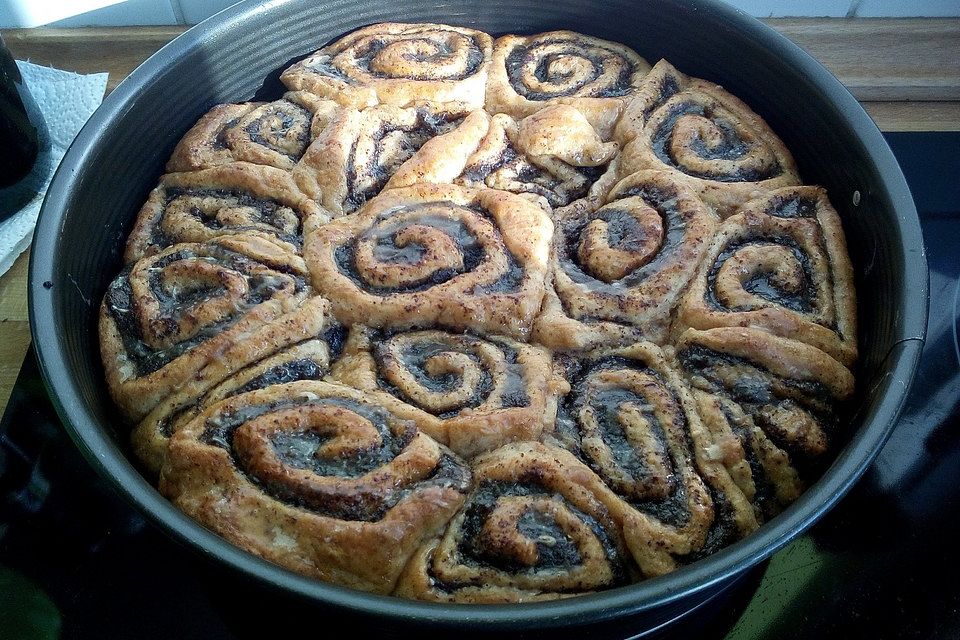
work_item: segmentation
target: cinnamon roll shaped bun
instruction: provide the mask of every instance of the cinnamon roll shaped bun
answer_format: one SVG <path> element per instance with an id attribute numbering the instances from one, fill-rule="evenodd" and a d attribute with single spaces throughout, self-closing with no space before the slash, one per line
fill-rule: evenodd
<path id="1" fill-rule="evenodd" d="M 661 350 L 650 342 L 641 342 L 625 348 L 597 350 L 585 358 L 566 362 L 571 391 L 561 404 L 553 438 L 592 468 L 614 492 L 629 505 L 624 514 L 626 540 L 644 576 L 662 575 L 676 568 L 678 564 L 704 556 L 756 529 L 758 525 L 751 503 L 745 499 L 721 464 L 705 455 L 710 439 L 698 416 L 695 403 L 679 374 L 669 366 Z"/>
<path id="2" fill-rule="evenodd" d="M 606 204 L 598 209 L 573 207 L 558 213 L 553 247 L 552 286 L 536 324 L 532 339 L 554 350 L 571 351 L 588 349 L 596 346 L 629 343 L 642 336 L 660 343 L 666 338 L 671 312 L 711 241 L 717 224 L 716 217 L 689 188 L 666 172 L 642 171 L 627 177 L 616 184 L 606 198 Z"/>
<path id="3" fill-rule="evenodd" d="M 340 218 L 318 228 L 307 240 L 305 251 L 315 287 L 333 303 L 335 316 L 345 325 L 361 324 L 381 328 L 436 327 L 496 334 L 525 339 L 541 303 L 553 223 L 539 206 L 509 193 L 492 190 L 474 190 L 448 185 L 420 185 L 385 191 L 353 216 Z"/>
<path id="4" fill-rule="evenodd" d="M 783 143 L 762 119 L 745 104 L 718 85 L 702 80 L 685 77 L 662 60 L 649 76 L 648 84 L 628 108 L 617 135 L 625 144 L 620 161 L 620 169 L 623 175 L 644 169 L 667 170 L 691 187 L 724 218 L 732 214 L 737 206 L 769 190 L 800 183 L 794 160 Z"/>
<path id="5" fill-rule="evenodd" d="M 394 173 L 429 140 L 456 128 L 470 111 L 462 105 L 418 103 L 406 108 L 389 105 L 376 106 L 362 111 L 344 109 L 317 140 L 312 143 L 292 173 L 301 190 L 336 215 L 351 213 L 380 192 Z"/>
<path id="6" fill-rule="evenodd" d="M 609 138 L 625 102 L 639 87 L 641 81 L 650 69 L 650 65 L 631 49 L 621 44 L 568 31 L 555 31 L 529 36 L 506 35 L 495 40 L 486 97 L 486 110 L 492 113 L 505 113 L 517 118 L 526 117 L 548 105 L 567 104 L 580 110 L 605 140 Z"/>
<path id="7" fill-rule="evenodd" d="M 676 359 L 692 388 L 704 424 L 711 433 L 712 444 L 707 454 L 724 465 L 744 495 L 763 518 L 770 518 L 798 497 L 804 489 L 804 480 L 815 475 L 826 460 L 825 456 L 838 430 L 837 405 L 851 396 L 854 388 L 854 378 L 848 369 L 825 353 L 806 344 L 773 335 L 761 329 L 723 327 L 702 331 L 691 329 L 682 334 L 675 345 Z"/>
<path id="8" fill-rule="evenodd" d="M 305 231 L 328 220 L 329 216 L 309 198 L 299 191 L 289 173 L 275 168 L 247 163 L 234 163 L 193 172 L 166 174 L 139 212 L 126 246 L 125 260 L 128 264 L 157 253 L 173 244 L 187 242 L 206 242 L 218 237 L 236 234 L 259 236 L 294 254 L 300 254 Z"/>
<path id="9" fill-rule="evenodd" d="M 474 484 L 467 501 L 439 539 L 427 543 L 415 553 L 399 581 L 393 595 L 431 601 L 473 603 L 503 603 L 556 599 L 628 584 L 635 572 L 623 542 L 621 524 L 616 515 L 623 504 L 588 467 L 565 450 L 538 443 L 519 443 L 506 446 L 477 458 L 474 465 Z"/>
<path id="10" fill-rule="evenodd" d="M 491 116 L 483 111 L 472 112 L 457 130 L 431 140 L 393 175 L 386 187 L 391 188 L 422 183 L 453 183 L 470 187 L 488 187 L 543 198 L 553 207 L 561 207 L 586 194 L 618 152 L 617 143 L 604 143 L 583 116 L 572 107 L 561 105 L 547 108 L 519 122 L 504 114 Z"/>
<path id="11" fill-rule="evenodd" d="M 317 336 L 283 349 L 271 356 L 243 368 L 230 376 L 234 364 L 217 359 L 206 366 L 195 379 L 204 384 L 227 375 L 228 377 L 205 393 L 198 391 L 196 381 L 189 382 L 158 404 L 137 426 L 131 434 L 131 442 L 134 453 L 151 475 L 157 478 L 164 463 L 170 436 L 208 407 L 219 401 L 245 392 L 299 380 L 319 380 L 328 372 L 331 359 L 338 355 L 338 343 L 342 343 L 342 327 L 324 317 L 324 326 Z"/>
<path id="12" fill-rule="evenodd" d="M 101 353 L 112 398 L 129 420 L 139 421 L 163 399 L 188 385 L 197 396 L 234 371 L 317 334 L 328 322 L 329 302 L 312 294 L 303 260 L 256 236 L 237 236 L 220 237 L 205 244 L 178 244 L 126 267 L 109 286 L 100 309 L 99 326 Z"/>
<path id="13" fill-rule="evenodd" d="M 318 381 L 298 381 L 240 394 L 213 405 L 173 434 L 160 481 L 160 491 L 185 513 L 241 548 L 299 573 L 349 587 L 389 594 L 409 557 L 426 541 L 435 538 L 462 504 L 472 473 L 459 457 L 414 428 L 410 408 L 388 395 Z"/>
<path id="14" fill-rule="evenodd" d="M 309 91 L 319 96 L 337 101 L 345 106 L 361 109 L 378 104 L 406 106 L 420 100 L 436 102 L 463 102 L 474 108 L 483 107 L 485 86 L 491 57 L 492 41 L 489 35 L 473 29 L 437 24 L 415 24 L 381 23 L 362 28 L 322 48 L 283 72 L 280 78 L 289 89 Z"/>
<path id="15" fill-rule="evenodd" d="M 777 190 L 742 207 L 737 214 L 723 223 L 699 270 L 679 308 L 676 321 L 679 329 L 690 327 L 701 329 L 723 326 L 761 327 L 774 334 L 811 344 L 849 367 L 857 357 L 856 322 L 856 301 L 852 270 L 839 217 L 828 201 L 825 190 L 818 187 L 789 187 Z"/>
<path id="16" fill-rule="evenodd" d="M 307 92 L 288 92 L 283 99 L 267 103 L 222 104 L 214 107 L 195 124 L 179 142 L 166 166 L 168 172 L 192 171 L 239 161 L 272 166 L 281 169 L 290 170 L 303 154 L 311 140 L 320 134 L 340 108 L 335 102 L 321 99 Z"/>
<path id="17" fill-rule="evenodd" d="M 466 458 L 513 441 L 538 439 L 545 425 L 552 425 L 556 412 L 557 385 L 549 352 L 541 348 L 494 336 L 483 338 L 469 334 L 457 334 L 436 330 L 414 331 L 394 334 L 353 326 L 345 346 L 344 354 L 331 373 L 331 379 L 361 389 L 380 389 L 419 409 L 423 414 L 416 422 L 420 429 Z"/>

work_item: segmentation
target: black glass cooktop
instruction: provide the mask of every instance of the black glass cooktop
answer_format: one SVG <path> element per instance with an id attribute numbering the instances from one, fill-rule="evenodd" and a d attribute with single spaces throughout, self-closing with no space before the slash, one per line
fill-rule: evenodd
<path id="1" fill-rule="evenodd" d="M 887 444 L 862 480 L 822 521 L 735 587 L 738 592 L 694 622 L 664 635 L 712 638 L 960 638 L 960 543 L 960 305 L 960 133 L 912 133 L 887 136 L 909 180 L 921 217 L 930 269 L 931 306 L 927 342 L 906 410 Z M 27 357 L 0 427 L 0 638 L 232 639 L 246 637 L 253 611 L 240 610 L 205 564 L 150 525 L 95 475 L 66 436 L 45 393 L 32 350 Z M 322 635 L 332 621 L 311 619 L 305 626 Z M 637 632 L 623 629 L 624 638 Z"/>

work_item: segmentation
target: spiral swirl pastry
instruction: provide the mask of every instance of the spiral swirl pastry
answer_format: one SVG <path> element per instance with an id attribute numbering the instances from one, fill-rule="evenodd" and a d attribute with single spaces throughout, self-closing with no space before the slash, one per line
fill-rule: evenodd
<path id="1" fill-rule="evenodd" d="M 130 437 L 133 450 L 145 469 L 154 477 L 158 477 L 166 456 L 168 443 L 172 434 L 204 410 L 219 401 L 245 392 L 299 380 L 319 380 L 328 373 L 331 359 L 337 356 L 343 340 L 343 328 L 326 316 L 322 332 L 315 337 L 282 349 L 273 355 L 243 368 L 230 376 L 234 364 L 218 359 L 205 366 L 196 379 L 204 382 L 229 376 L 205 393 L 197 389 L 197 383 L 189 382 L 158 404 L 134 429 Z M 218 368 L 224 371 L 213 371 Z"/>
<path id="2" fill-rule="evenodd" d="M 551 207 L 561 207 L 585 195 L 617 153 L 616 143 L 604 143 L 583 116 L 571 107 L 561 105 L 547 108 L 519 122 L 504 114 L 490 116 L 482 111 L 472 112 L 458 129 L 430 141 L 394 174 L 387 186 L 391 188 L 423 183 L 451 183 L 471 187 L 486 187 L 544 198 Z"/>
<path id="3" fill-rule="evenodd" d="M 528 333 L 543 296 L 552 224 L 541 207 L 509 193 L 491 190 L 472 190 L 449 185 L 422 185 L 385 191 L 356 214 L 324 224 L 309 236 L 305 251 L 315 287 L 333 303 L 335 316 L 345 325 L 362 324 L 379 328 L 435 327 L 497 334 L 523 339 Z"/>
<path id="4" fill-rule="evenodd" d="M 634 341 L 641 335 L 658 342 L 665 339 L 671 312 L 709 245 L 717 224 L 716 218 L 688 187 L 666 172 L 643 171 L 629 176 L 615 185 L 606 198 L 606 204 L 594 210 L 573 207 L 559 215 L 554 239 L 553 288 L 536 323 L 534 339 L 552 349 L 570 351 Z"/>
<path id="5" fill-rule="evenodd" d="M 823 189 L 816 187 L 789 187 L 777 190 L 742 207 L 739 213 L 723 223 L 678 311 L 677 326 L 704 329 L 721 326 L 746 326 L 763 328 L 775 334 L 811 344 L 849 367 L 857 358 L 856 303 L 852 270 L 839 217 L 829 202 Z"/>
<path id="6" fill-rule="evenodd" d="M 267 103 L 223 104 L 214 107 L 195 124 L 179 142 L 166 166 L 168 172 L 194 171 L 239 161 L 271 166 L 290 171 L 304 153 L 310 141 L 323 130 L 339 109 L 335 102 L 324 100 L 305 92 L 289 92 L 280 100 Z"/>
<path id="7" fill-rule="evenodd" d="M 469 334 L 457 334 L 436 330 L 415 331 L 392 334 L 356 326 L 351 329 L 343 354 L 331 373 L 333 380 L 361 389 L 380 389 L 422 411 L 416 426 L 463 457 L 470 457 L 512 441 L 538 440 L 545 425 L 552 425 L 556 412 L 557 387 L 549 351 L 502 337 L 483 338 Z"/>
<path id="8" fill-rule="evenodd" d="M 590 469 L 565 450 L 538 443 L 520 443 L 505 446 L 478 458 L 474 465 L 474 484 L 467 501 L 438 540 L 430 541 L 415 553 L 400 580 L 393 595 L 430 601 L 476 603 L 518 602 L 555 599 L 627 584 L 635 572 L 622 540 L 622 523 L 617 516 L 624 505 Z"/>
<path id="9" fill-rule="evenodd" d="M 152 255 L 174 244 L 189 242 L 206 242 L 219 237 L 236 234 L 259 236 L 294 254 L 301 254 L 304 232 L 329 219 L 324 211 L 298 190 L 289 173 L 275 168 L 244 163 L 234 163 L 193 172 L 166 174 L 139 212 L 125 250 L 125 260 L 128 264 Z"/>
<path id="10" fill-rule="evenodd" d="M 496 40 L 487 88 L 487 110 L 492 113 L 505 113 L 517 118 L 525 117 L 549 105 L 568 104 L 582 112 L 604 139 L 608 139 L 625 102 L 637 89 L 650 68 L 649 64 L 631 49 L 621 44 L 568 31 L 555 31 L 529 36 L 506 35 Z"/>
<path id="11" fill-rule="evenodd" d="M 652 114 L 668 100 L 681 91 L 689 81 L 687 77 L 662 58 L 644 78 L 630 98 L 616 124 L 613 138 L 623 146 L 641 134 Z"/>
<path id="12" fill-rule="evenodd" d="M 410 556 L 426 541 L 435 538 L 461 505 L 472 476 L 469 468 L 453 453 L 413 427 L 409 408 L 388 395 L 318 381 L 297 381 L 240 394 L 214 404 L 172 435 L 159 487 L 180 509 L 229 541 L 280 565 L 322 580 L 377 593 L 389 593 Z"/>
<path id="13" fill-rule="evenodd" d="M 566 363 L 571 392 L 562 402 L 553 438 L 593 469 L 616 494 L 631 506 L 625 517 L 627 542 L 644 576 L 661 575 L 675 569 L 678 563 L 698 558 L 754 530 L 758 526 L 751 503 L 742 496 L 721 464 L 701 454 L 711 442 L 698 416 L 693 398 L 677 372 L 669 366 L 661 350 L 650 342 L 640 342 L 625 348 L 597 350 L 587 358 Z"/>
<path id="14" fill-rule="evenodd" d="M 702 199 L 725 218 L 733 213 L 736 207 L 764 191 L 800 183 L 793 158 L 782 142 L 763 120 L 746 105 L 717 85 L 698 79 L 683 79 L 681 90 L 654 107 L 633 132 L 633 139 L 624 146 L 620 166 L 622 174 L 648 169 L 670 171 L 697 191 Z M 669 92 L 673 84 L 662 84 L 663 73 L 650 74 Z M 673 78 L 683 78 L 673 69 L 668 75 Z M 628 137 L 626 123 L 620 135 Z M 650 88 L 644 94 L 656 93 L 657 88 Z"/>
<path id="15" fill-rule="evenodd" d="M 438 24 L 412 24 L 382 23 L 360 29 L 322 48 L 283 72 L 280 79 L 289 89 L 309 91 L 319 96 L 335 100 L 345 106 L 361 109 L 378 104 L 407 106 L 421 99 L 440 103 L 461 102 L 475 108 L 482 107 L 492 47 L 491 36 L 477 30 Z"/>
<path id="16" fill-rule="evenodd" d="M 822 472 L 845 436 L 841 427 L 857 355 L 856 296 L 841 221 L 821 187 L 801 186 L 794 160 L 767 122 L 723 88 L 683 74 L 663 59 L 653 67 L 624 45 L 566 31 L 494 39 L 475 30 L 439 24 L 371 24 L 338 39 L 282 71 L 287 91 L 260 102 L 215 105 L 179 142 L 158 185 L 138 213 L 120 274 L 110 283 L 99 312 L 100 348 L 109 386 L 144 471 L 182 511 L 239 547 L 306 576 L 376 593 L 447 603 L 510 603 L 565 598 L 637 582 L 687 566 L 746 536 L 783 510 Z"/>
<path id="17" fill-rule="evenodd" d="M 836 406 L 853 395 L 854 379 L 849 370 L 825 353 L 809 345 L 751 328 L 721 327 L 703 331 L 689 329 L 680 336 L 675 347 L 677 361 L 693 389 L 704 423 L 712 435 L 708 455 L 722 463 L 743 493 L 764 517 L 771 517 L 803 492 L 805 477 L 813 478 L 826 461 L 825 455 L 838 428 Z"/>
<path id="18" fill-rule="evenodd" d="M 406 108 L 384 105 L 363 110 L 343 109 L 340 114 L 310 146 L 292 174 L 302 191 L 336 215 L 351 213 L 380 192 L 394 173 L 429 140 L 455 129 L 467 115 L 468 110 L 461 105 L 437 105 L 420 103 Z"/>
<path id="19" fill-rule="evenodd" d="M 101 306 L 99 322 L 101 353 L 112 398 L 130 420 L 140 420 L 164 398 L 187 385 L 197 396 L 232 372 L 319 333 L 329 321 L 329 303 L 312 293 L 303 260 L 254 235 L 221 237 L 206 244 L 179 244 L 130 265 L 109 285 Z"/>

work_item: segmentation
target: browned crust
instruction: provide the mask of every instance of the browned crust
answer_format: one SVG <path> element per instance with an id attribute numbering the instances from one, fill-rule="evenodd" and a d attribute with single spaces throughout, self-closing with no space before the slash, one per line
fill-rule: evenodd
<path id="1" fill-rule="evenodd" d="M 344 106 L 362 109 L 379 104 L 406 106 L 421 99 L 441 103 L 460 102 L 476 107 L 483 107 L 484 91 L 491 54 L 492 40 L 489 35 L 476 30 L 439 24 L 418 24 L 382 23 L 362 28 L 315 52 L 302 61 L 286 69 L 281 75 L 281 80 L 291 90 L 304 90 L 338 102 Z M 413 80 L 403 77 L 404 70 L 397 60 L 384 61 L 397 77 L 378 77 L 356 67 L 351 50 L 360 43 L 379 36 L 394 37 L 429 37 L 438 31 L 453 33 L 476 39 L 480 47 L 483 59 L 474 73 L 458 80 Z M 318 73 L 310 68 L 320 61 L 331 61 L 335 61 L 341 77 Z"/>
<path id="2" fill-rule="evenodd" d="M 521 95 L 512 87 L 507 71 L 507 58 L 517 47 L 530 45 L 541 41 L 557 39 L 579 41 L 587 45 L 599 45 L 617 52 L 635 66 L 630 83 L 633 91 L 639 88 L 642 79 L 650 69 L 650 65 L 640 56 L 624 45 L 570 31 L 554 31 L 528 36 L 505 35 L 494 41 L 492 62 L 486 92 L 486 108 L 489 113 L 506 113 L 518 119 L 528 116 L 545 107 L 559 104 L 572 106 L 582 113 L 606 141 L 610 138 L 613 128 L 629 96 L 608 98 L 584 96 L 557 97 L 544 100 L 531 100 Z"/>

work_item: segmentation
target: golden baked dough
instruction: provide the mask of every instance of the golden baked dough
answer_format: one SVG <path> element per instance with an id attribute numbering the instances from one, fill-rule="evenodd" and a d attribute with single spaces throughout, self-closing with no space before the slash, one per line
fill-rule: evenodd
<path id="1" fill-rule="evenodd" d="M 485 86 L 491 55 L 492 39 L 485 33 L 471 29 L 438 24 L 415 24 L 383 23 L 362 28 L 322 48 L 283 72 L 280 78 L 289 89 L 302 89 L 339 102 L 344 105 L 361 109 L 378 104 L 409 105 L 419 100 L 438 102 L 461 102 L 476 108 L 483 107 Z"/>
<path id="2" fill-rule="evenodd" d="M 289 173 L 270 167 L 239 162 L 193 172 L 175 173 L 164 175 L 140 211 L 126 246 L 125 261 L 131 263 L 157 252 L 173 244 L 187 242 L 205 242 L 221 236 L 235 234 L 254 235 L 267 239 L 288 252 L 299 254 L 302 249 L 304 231 L 329 219 L 328 215 L 311 200 L 298 190 Z"/>
<path id="3" fill-rule="evenodd" d="M 559 382 L 555 380 L 551 356 L 545 349 L 497 336 L 482 337 L 431 330 L 389 334 L 354 325 L 344 348 L 344 353 L 331 373 L 331 379 L 359 389 L 381 389 L 424 412 L 416 421 L 420 429 L 466 458 L 513 441 L 537 440 L 545 426 L 552 428 L 556 412 L 556 402 Z"/>
<path id="4" fill-rule="evenodd" d="M 483 111 L 473 111 L 458 129 L 429 141 L 393 175 L 386 187 L 391 188 L 426 183 L 451 183 L 471 187 L 486 187 L 543 198 L 553 207 L 561 207 L 585 195 L 619 150 L 616 143 L 604 143 L 583 116 L 572 107 L 561 105 L 547 108 L 519 122 L 504 114 L 490 115 Z"/>
<path id="5" fill-rule="evenodd" d="M 828 201 L 825 190 L 817 187 L 786 187 L 772 192 L 743 206 L 737 214 L 724 222 L 678 310 L 677 329 L 689 327 L 703 329 L 721 326 L 745 326 L 762 328 L 776 334 L 811 344 L 849 366 L 856 360 L 856 305 L 853 284 L 853 274 L 839 217 Z"/>
<path id="6" fill-rule="evenodd" d="M 629 504 L 623 515 L 625 540 L 644 576 L 661 575 L 675 569 L 680 558 L 687 562 L 712 552 L 753 531 L 758 525 L 751 503 L 740 494 L 728 491 L 734 486 L 724 466 L 705 455 L 711 439 L 702 424 L 690 391 L 656 345 L 643 341 L 625 348 L 597 350 L 580 359 L 566 359 L 566 376 L 572 390 L 562 402 L 553 438 L 591 467 L 616 494 Z"/>
<path id="7" fill-rule="evenodd" d="M 575 596 L 669 573 L 750 534 L 792 502 L 817 478 L 844 437 L 842 407 L 852 396 L 857 355 L 856 296 L 840 219 L 821 187 L 803 186 L 789 151 L 762 118 L 714 83 L 686 76 L 663 60 L 653 67 L 624 45 L 566 31 L 498 38 L 461 26 L 389 23 L 362 27 L 315 52 L 281 73 L 289 92 L 273 102 L 217 105 L 185 134 L 133 226 L 120 275 L 110 284 L 100 311 L 100 345 L 110 391 L 131 429 L 133 452 L 178 508 L 239 547 L 301 574 L 364 591 L 447 603 L 513 603 Z"/>
<path id="8" fill-rule="evenodd" d="M 135 454 L 148 472 L 157 478 L 165 460 L 170 437 L 181 427 L 214 403 L 241 393 L 297 380 L 319 380 L 328 372 L 331 358 L 330 346 L 325 338 L 340 329 L 337 325 L 328 326 L 328 320 L 321 329 L 318 337 L 309 339 L 281 350 L 273 355 L 241 369 L 228 377 L 205 393 L 198 386 L 206 387 L 210 380 L 219 379 L 236 369 L 235 363 L 217 358 L 201 370 L 195 379 L 185 384 L 155 407 L 137 426 L 131 434 L 131 444 Z M 215 374 L 211 370 L 220 368 Z"/>
<path id="9" fill-rule="evenodd" d="M 458 104 L 438 105 L 418 103 L 410 107 L 383 105 L 363 110 L 343 109 L 340 114 L 310 146 L 292 173 L 300 189 L 335 215 L 351 213 L 378 194 L 394 173 L 428 141 L 457 127 L 470 110 Z"/>
<path id="10" fill-rule="evenodd" d="M 307 240 L 305 254 L 317 291 L 330 297 L 336 317 L 345 325 L 361 324 L 385 328 L 440 327 L 525 338 L 542 301 L 552 225 L 544 211 L 533 203 L 506 192 L 426 184 L 385 191 L 353 216 L 340 218 L 318 228 Z"/>
<path id="11" fill-rule="evenodd" d="M 520 443 L 503 447 L 474 460 L 472 490 L 462 510 L 453 519 L 441 537 L 424 545 L 411 559 L 393 595 L 442 602 L 481 603 L 525 602 L 565 597 L 628 584 L 634 576 L 622 536 L 622 522 L 616 518 L 624 505 L 597 476 L 566 450 L 538 443 Z"/>
<path id="12" fill-rule="evenodd" d="M 179 142 L 166 166 L 168 172 L 192 171 L 239 161 L 243 161 L 290 170 L 303 154 L 311 140 L 323 130 L 340 109 L 335 102 L 321 99 L 307 92 L 288 92 L 283 99 L 267 103 L 224 104 L 215 106 L 196 123 Z"/>
<path id="13" fill-rule="evenodd" d="M 554 31 L 530 36 L 506 35 L 495 40 L 486 97 L 486 109 L 491 113 L 505 113 L 517 118 L 528 116 L 549 105 L 568 104 L 580 111 L 605 139 L 609 139 L 613 127 L 627 99 L 638 90 L 641 81 L 650 69 L 650 65 L 631 49 L 621 44 L 569 31 Z"/>
<path id="14" fill-rule="evenodd" d="M 725 465 L 741 490 L 763 516 L 769 519 L 798 497 L 804 488 L 803 476 L 811 477 L 821 464 L 839 427 L 834 405 L 852 396 L 854 376 L 840 363 L 816 348 L 753 328 L 722 327 L 701 331 L 689 328 L 676 341 L 676 359 L 693 389 L 704 424 L 712 434 L 713 443 L 707 454 Z"/>
<path id="15" fill-rule="evenodd" d="M 621 176 L 643 169 L 668 170 L 675 174 L 676 178 L 689 184 L 707 204 L 712 205 L 723 218 L 731 214 L 736 207 L 768 190 L 801 183 L 793 158 L 782 142 L 759 116 L 752 112 L 748 106 L 716 84 L 684 76 L 666 62 L 660 61 L 644 82 L 645 86 L 627 109 L 617 131 L 619 139 L 624 145 L 620 163 Z"/>
<path id="16" fill-rule="evenodd" d="M 130 265 L 109 285 L 100 310 L 99 323 L 101 353 L 111 395 L 126 417 L 134 422 L 141 419 L 165 398 L 188 383 L 198 395 L 230 374 L 230 367 L 238 369 L 318 333 L 327 321 L 328 302 L 312 293 L 303 260 L 256 236 L 221 236 L 204 244 L 179 244 Z"/>
<path id="17" fill-rule="evenodd" d="M 385 394 L 317 381 L 298 381 L 238 395 L 213 405 L 173 434 L 160 480 L 160 491 L 184 512 L 232 542 L 260 556 L 304 574 L 346 586 L 389 594 L 409 558 L 421 544 L 436 536 L 461 505 L 472 476 L 469 468 L 453 453 L 413 427 L 408 407 Z"/>
<path id="18" fill-rule="evenodd" d="M 588 349 L 603 344 L 622 344 L 635 341 L 642 336 L 660 343 L 665 339 L 672 310 L 712 239 L 717 222 L 715 215 L 682 183 L 676 181 L 670 173 L 645 171 L 627 177 L 616 185 L 607 196 L 605 205 L 597 209 L 574 207 L 558 212 L 552 259 L 552 286 L 535 326 L 533 339 L 553 349 L 567 351 Z"/>

